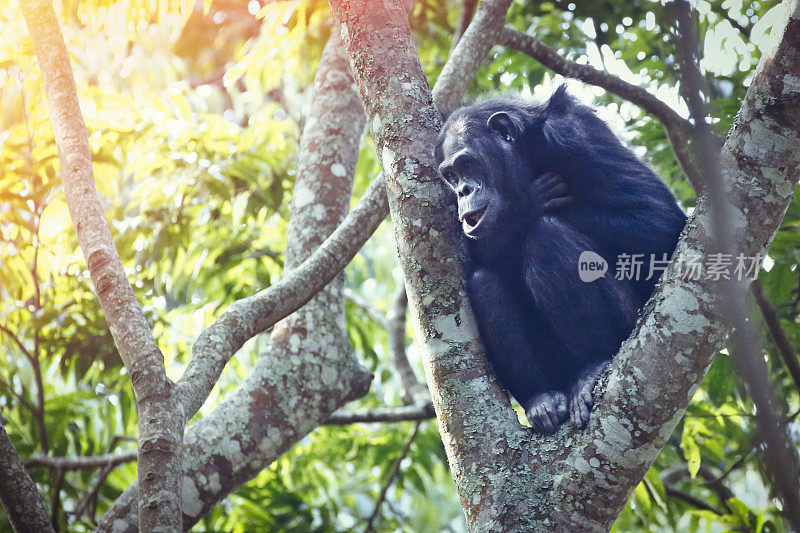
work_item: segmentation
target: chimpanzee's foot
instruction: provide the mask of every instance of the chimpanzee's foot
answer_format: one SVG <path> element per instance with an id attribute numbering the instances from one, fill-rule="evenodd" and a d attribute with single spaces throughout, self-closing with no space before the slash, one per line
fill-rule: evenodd
<path id="1" fill-rule="evenodd" d="M 524 406 L 527 418 L 533 429 L 537 432 L 551 434 L 555 432 L 559 426 L 569 418 L 568 400 L 565 394 L 559 391 L 552 391 L 538 395 Z"/>
<path id="2" fill-rule="evenodd" d="M 596 383 L 599 378 L 608 365 L 609 359 L 593 365 L 583 372 L 576 383 L 572 388 L 570 402 L 570 418 L 572 422 L 576 427 L 581 428 L 585 427 L 589 420 L 590 412 L 594 402 L 594 397 L 593 390 Z"/>

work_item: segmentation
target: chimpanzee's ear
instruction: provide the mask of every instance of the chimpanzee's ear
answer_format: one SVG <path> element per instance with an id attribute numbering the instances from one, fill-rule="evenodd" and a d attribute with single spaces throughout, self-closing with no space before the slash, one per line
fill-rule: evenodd
<path id="1" fill-rule="evenodd" d="M 521 131 L 520 127 L 507 112 L 499 111 L 491 115 L 487 121 L 487 126 L 490 130 L 498 132 L 501 135 L 508 141 L 513 141 L 520 135 Z"/>
<path id="2" fill-rule="evenodd" d="M 548 111 L 554 114 L 560 114 L 565 112 L 573 106 L 575 102 L 573 97 L 567 93 L 567 84 L 563 82 L 556 90 L 549 99 L 547 106 Z"/>

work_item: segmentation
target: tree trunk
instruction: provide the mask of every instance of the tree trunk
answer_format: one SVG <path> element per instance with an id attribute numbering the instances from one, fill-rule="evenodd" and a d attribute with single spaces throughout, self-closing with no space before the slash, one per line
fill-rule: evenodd
<path id="1" fill-rule="evenodd" d="M 162 356 L 124 270 L 95 188 L 88 134 L 82 117 L 68 53 L 50 0 L 31 0 L 20 4 L 36 50 L 58 152 L 65 197 L 80 247 L 86 259 L 88 269 L 112 336 L 132 383 L 139 415 L 138 466 L 142 478 L 141 531 L 172 531 L 181 525 L 181 441 L 185 422 L 183 405 L 176 400 L 174 383 L 167 377 Z"/>

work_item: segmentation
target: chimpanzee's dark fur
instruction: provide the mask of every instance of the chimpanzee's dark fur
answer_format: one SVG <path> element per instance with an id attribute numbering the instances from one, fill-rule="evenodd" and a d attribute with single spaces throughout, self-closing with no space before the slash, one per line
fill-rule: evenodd
<path id="1" fill-rule="evenodd" d="M 455 193 L 463 228 L 469 238 L 468 291 L 487 353 L 501 382 L 523 406 L 534 429 L 551 433 L 569 417 L 580 428 L 588 422 L 595 382 L 634 326 L 639 311 L 651 294 L 661 271 L 647 281 L 651 254 L 658 260 L 672 255 L 686 219 L 672 194 L 658 176 L 625 147 L 593 110 L 568 95 L 563 85 L 545 103 L 535 104 L 520 97 L 496 97 L 452 111 L 443 128 L 435 151 L 440 173 Z M 593 251 L 607 260 L 609 271 L 597 281 L 585 282 L 579 278 L 578 257 L 583 251 Z M 613 274 L 620 254 L 645 254 L 640 280 L 616 280 Z"/>

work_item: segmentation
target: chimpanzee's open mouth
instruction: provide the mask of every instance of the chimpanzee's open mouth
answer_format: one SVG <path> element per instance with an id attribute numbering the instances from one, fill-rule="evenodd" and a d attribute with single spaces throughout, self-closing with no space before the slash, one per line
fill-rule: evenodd
<path id="1" fill-rule="evenodd" d="M 474 229 L 478 225 L 486 211 L 488 207 L 484 207 L 477 210 L 468 213 L 464 215 L 462 220 L 469 229 Z"/>

